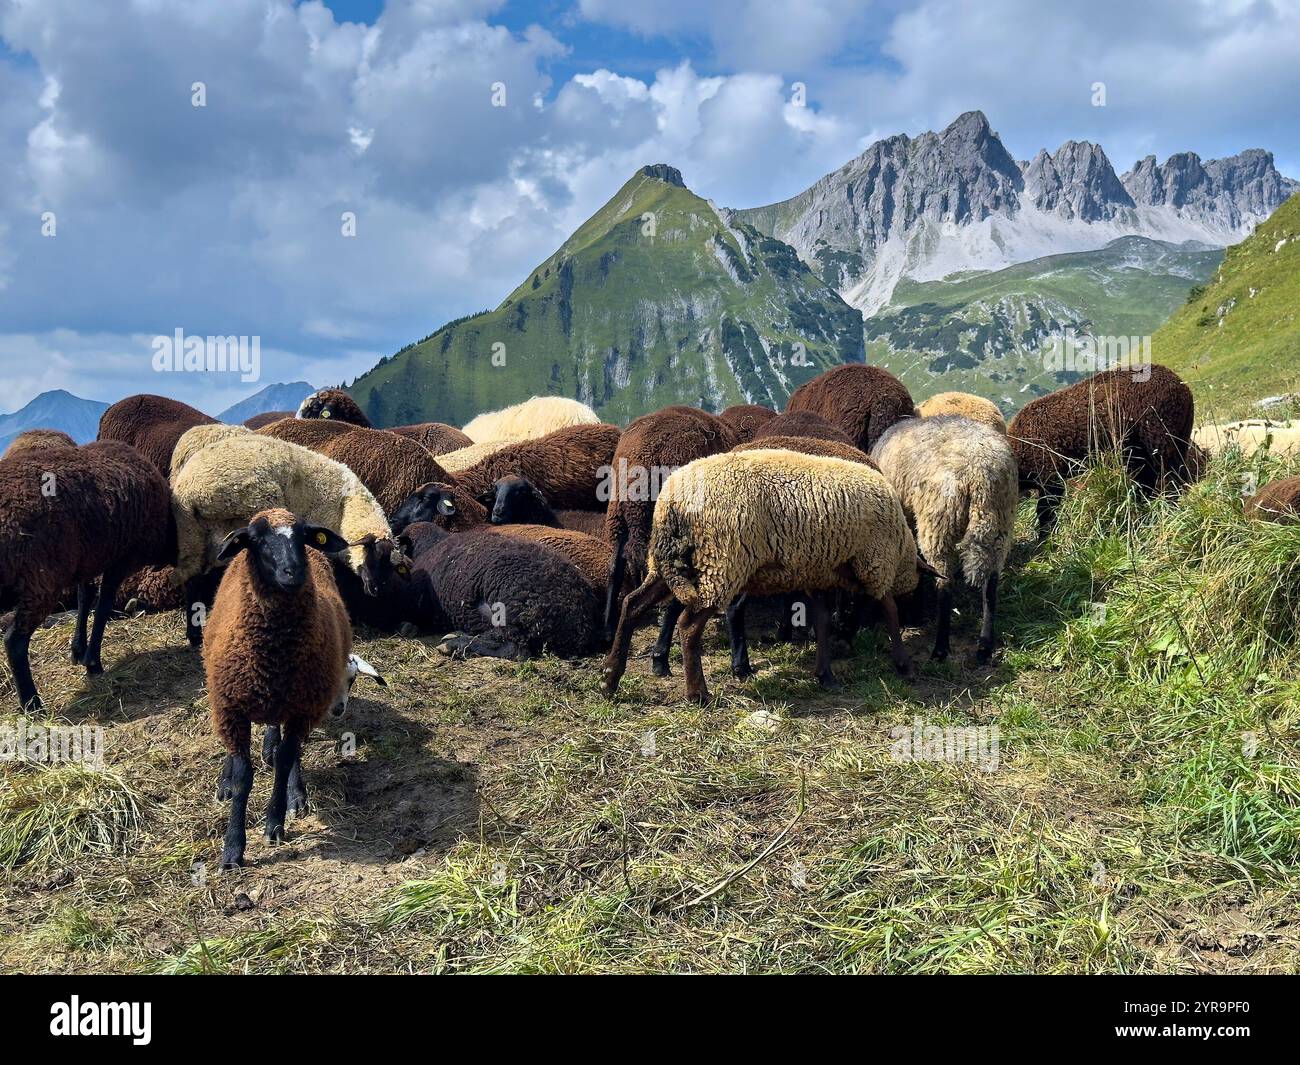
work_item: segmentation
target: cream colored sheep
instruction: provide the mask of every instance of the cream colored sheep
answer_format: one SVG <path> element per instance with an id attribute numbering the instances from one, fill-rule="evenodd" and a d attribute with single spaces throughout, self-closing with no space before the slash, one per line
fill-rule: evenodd
<path id="1" fill-rule="evenodd" d="M 496 411 L 480 414 L 463 427 L 462 431 L 477 444 L 502 438 L 529 439 L 541 436 L 570 425 L 597 423 L 601 420 L 590 407 L 576 400 L 555 396 L 535 396 L 521 403 Z"/>
<path id="2" fill-rule="evenodd" d="M 170 472 L 173 476 L 181 469 L 191 456 L 201 449 L 228 437 L 251 432 L 241 425 L 231 425 L 223 423 L 211 423 L 196 426 L 185 432 L 178 440 L 171 457 Z"/>
<path id="3" fill-rule="evenodd" d="M 503 438 L 475 444 L 437 456 L 438 463 L 449 473 L 455 474 L 475 465 L 484 458 L 514 443 L 520 442 L 525 437 L 503 437 Z"/>
<path id="4" fill-rule="evenodd" d="M 934 657 L 943 660 L 948 654 L 953 582 L 959 574 L 983 595 L 983 619 L 976 657 L 987 662 L 995 646 L 993 627 L 999 577 L 1012 545 L 1019 494 L 1019 475 L 1014 454 L 1006 436 L 982 423 L 957 415 L 903 420 L 886 431 L 871 453 L 900 499 L 905 513 L 914 526 L 918 546 L 925 560 L 939 571 L 939 612 Z"/>
<path id="5" fill-rule="evenodd" d="M 1193 430 L 1193 442 L 1212 456 L 1219 456 L 1232 447 L 1239 448 L 1246 456 L 1261 448 L 1266 448 L 1275 454 L 1288 455 L 1300 453 L 1300 425 L 1290 421 L 1280 422 L 1257 419 L 1235 422 L 1204 425 Z"/>
<path id="6" fill-rule="evenodd" d="M 359 575 L 368 591 L 388 576 L 380 571 L 401 553 L 375 550 L 377 542 L 393 540 L 383 509 L 354 473 L 342 464 L 303 447 L 234 426 L 199 426 L 184 433 L 173 454 L 185 460 L 172 472 L 171 485 L 178 540 L 178 560 L 172 579 L 176 585 L 191 580 L 211 567 L 220 543 L 227 534 L 248 524 L 254 513 L 277 508 L 289 510 L 305 521 L 336 531 L 348 541 L 348 565 Z"/>
<path id="7" fill-rule="evenodd" d="M 696 460 L 671 475 L 663 484 L 654 511 L 645 582 L 625 600 L 615 640 L 605 664 L 602 687 L 612 695 L 625 669 L 631 635 L 637 619 L 674 597 L 686 610 L 681 626 L 684 669 L 688 698 L 707 702 L 708 695 L 700 660 L 701 639 L 709 618 L 743 594 L 768 595 L 844 588 L 874 596 L 884 607 L 892 643 L 891 656 L 900 673 L 911 670 L 900 636 L 894 596 L 912 591 L 917 585 L 917 548 L 896 494 L 881 474 L 863 463 L 778 449 L 717 454 Z M 818 644 L 816 675 L 823 686 L 835 683 L 830 666 L 829 611 L 821 595 L 811 596 Z"/>
<path id="8" fill-rule="evenodd" d="M 963 416 L 986 425 L 1006 435 L 1006 421 L 998 406 L 984 397 L 964 392 L 949 391 L 937 394 L 923 401 L 917 408 L 917 415 L 924 418 L 951 415 Z"/>

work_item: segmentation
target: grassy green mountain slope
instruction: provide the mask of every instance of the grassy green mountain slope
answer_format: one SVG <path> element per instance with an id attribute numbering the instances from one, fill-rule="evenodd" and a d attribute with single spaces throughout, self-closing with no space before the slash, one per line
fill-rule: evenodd
<path id="1" fill-rule="evenodd" d="M 1134 236 L 1120 238 L 1096 251 L 1052 255 L 996 271 L 927 282 L 901 280 L 888 307 L 865 321 L 867 361 L 888 367 L 902 378 L 918 399 L 950 388 L 988 396 L 1010 413 L 1032 398 L 1083 376 L 1045 358 L 1046 347 L 1054 336 L 1147 337 L 1186 298 L 1189 288 L 1211 276 L 1223 252 L 1194 245 L 1179 245 Z"/>
<path id="2" fill-rule="evenodd" d="M 1300 195 L 1294 195 L 1273 213 L 1249 238 L 1228 249 L 1220 268 L 1208 284 L 1195 290 L 1185 304 L 1152 336 L 1153 357 L 1177 370 L 1192 387 L 1201 406 L 1221 418 L 1251 412 L 1258 400 L 1300 390 Z"/>
<path id="3" fill-rule="evenodd" d="M 683 186 L 678 172 L 662 164 L 642 169 L 494 310 L 449 324 L 431 336 L 385 360 L 355 382 L 350 391 L 378 425 L 433 419 L 462 424 L 476 414 L 540 394 L 565 395 L 589 403 L 610 421 L 620 421 L 677 401 L 717 410 L 736 402 L 760 402 L 780 407 L 794 387 L 832 365 L 862 357 L 862 318 L 800 261 L 792 248 L 724 215 Z"/>

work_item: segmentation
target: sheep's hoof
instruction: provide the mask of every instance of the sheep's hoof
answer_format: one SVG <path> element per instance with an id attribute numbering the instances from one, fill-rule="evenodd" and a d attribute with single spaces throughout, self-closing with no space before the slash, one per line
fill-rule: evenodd
<path id="1" fill-rule="evenodd" d="M 85 669 L 88 676 L 94 676 L 102 674 L 104 671 L 100 659 L 96 658 L 85 662 Z"/>
<path id="2" fill-rule="evenodd" d="M 670 677 L 671 673 L 667 658 L 651 657 L 651 671 L 654 676 L 659 677 Z"/>
<path id="3" fill-rule="evenodd" d="M 735 678 L 743 680 L 751 678 L 755 676 L 757 671 L 753 669 L 750 663 L 746 662 L 738 665 L 733 665 L 732 669 L 732 673 Z"/>
<path id="4" fill-rule="evenodd" d="M 404 638 L 413 638 L 418 636 L 420 631 L 418 626 L 410 622 L 403 622 L 399 627 L 398 634 Z"/>
<path id="5" fill-rule="evenodd" d="M 289 794 L 287 802 L 287 815 L 291 817 L 300 818 L 306 815 L 308 808 L 307 795 L 303 792 L 298 794 Z"/>
<path id="6" fill-rule="evenodd" d="M 935 662 L 944 662 L 948 657 L 949 652 L 947 648 L 935 648 L 931 654 L 931 660 Z"/>
<path id="7" fill-rule="evenodd" d="M 834 676 L 833 672 L 829 671 L 818 675 L 817 678 L 819 685 L 824 689 L 830 690 L 838 688 L 840 684 L 839 680 Z"/>
<path id="8" fill-rule="evenodd" d="M 86 650 L 86 645 L 73 642 L 69 646 L 71 660 L 76 664 L 82 664 Z"/>
<path id="9" fill-rule="evenodd" d="M 975 660 L 978 665 L 987 665 L 991 660 L 995 649 L 991 646 L 980 645 L 976 649 Z"/>
<path id="10" fill-rule="evenodd" d="M 286 842 L 286 838 L 285 829 L 283 824 L 277 824 L 275 825 L 267 825 L 264 831 L 264 835 L 268 843 L 277 844 L 282 844 Z"/>
<path id="11" fill-rule="evenodd" d="M 244 857 L 242 849 L 234 848 L 226 848 L 223 852 L 219 868 L 221 872 L 232 871 L 239 868 L 244 864 Z"/>
<path id="12" fill-rule="evenodd" d="M 914 674 L 915 670 L 910 659 L 906 657 L 894 660 L 895 669 L 899 676 L 910 679 Z"/>

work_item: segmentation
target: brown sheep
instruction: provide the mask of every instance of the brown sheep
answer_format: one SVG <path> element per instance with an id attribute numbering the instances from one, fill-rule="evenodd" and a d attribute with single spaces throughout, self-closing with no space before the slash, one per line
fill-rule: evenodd
<path id="1" fill-rule="evenodd" d="M 259 435 L 268 436 L 319 451 L 322 445 L 338 436 L 346 434 L 358 427 L 348 422 L 317 419 L 300 419 L 290 416 L 260 427 L 255 430 Z"/>
<path id="2" fill-rule="evenodd" d="M 144 566 L 160 565 L 170 560 L 175 549 L 168 484 L 153 464 L 132 447 L 117 441 L 99 441 L 80 447 L 55 446 L 32 449 L 0 460 L 0 613 L 13 608 L 15 614 L 4 640 L 20 707 L 42 706 L 31 673 L 28 650 L 32 633 L 58 605 L 69 588 L 78 588 L 78 616 L 70 651 L 92 676 L 101 672 L 100 647 L 119 582 L 129 573 Z M 101 579 L 93 626 L 87 639 L 87 623 L 96 577 Z"/>
<path id="3" fill-rule="evenodd" d="M 246 841 L 247 801 L 252 788 L 251 725 L 256 722 L 282 731 L 281 739 L 269 732 L 263 754 L 271 753 L 275 772 L 264 832 L 269 842 L 283 842 L 286 814 L 302 815 L 306 809 L 306 793 L 301 781 L 301 745 L 330 711 L 346 704 L 352 634 L 349 619 L 325 554 L 346 551 L 347 541 L 331 530 L 302 522 L 285 509 L 260 511 L 245 528 L 230 533 L 223 542 L 217 560 L 227 564 L 204 632 L 203 657 L 213 725 L 227 753 L 218 786 L 218 798 L 233 800 L 221 860 L 222 870 L 242 866 Z"/>
<path id="4" fill-rule="evenodd" d="M 758 429 L 752 439 L 755 441 L 772 436 L 818 439 L 834 442 L 857 449 L 854 440 L 841 430 L 819 415 L 810 411 L 783 412 Z"/>
<path id="5" fill-rule="evenodd" d="M 294 417 L 294 411 L 267 411 L 255 415 L 247 419 L 242 423 L 245 428 L 256 430 L 280 420 Z"/>
<path id="6" fill-rule="evenodd" d="M 140 610 L 150 613 L 163 612 L 182 608 L 185 604 L 185 597 L 182 589 L 171 582 L 172 566 L 165 566 L 157 569 L 145 568 L 137 570 L 124 579 L 118 589 L 115 600 L 115 608 L 119 611 Z"/>
<path id="7" fill-rule="evenodd" d="M 1189 450 L 1195 406 L 1191 392 L 1177 374 L 1162 365 L 1154 365 L 1141 374 L 1129 369 L 1107 370 L 1030 402 L 1014 417 L 1007 430 L 1018 465 L 1021 492 L 1037 491 L 1040 534 L 1045 534 L 1053 525 L 1067 476 L 1092 455 L 1107 450 L 1119 450 L 1132 477 L 1149 494 L 1190 480 Z"/>
<path id="8" fill-rule="evenodd" d="M 356 402 L 342 388 L 325 388 L 311 394 L 302 401 L 296 415 L 300 419 L 321 419 L 342 421 L 365 428 L 371 428 L 372 424 Z"/>
<path id="9" fill-rule="evenodd" d="M 216 424 L 217 420 L 180 401 L 156 395 L 140 394 L 121 400 L 107 408 L 101 417 L 98 432 L 98 439 L 119 441 L 136 447 L 166 478 L 170 475 L 172 454 L 176 444 L 185 432 L 198 425 Z"/>
<path id="10" fill-rule="evenodd" d="M 765 406 L 754 404 L 739 404 L 726 408 L 718 416 L 722 421 L 731 427 L 736 434 L 738 442 L 750 441 L 762 426 L 777 416 L 777 412 Z"/>
<path id="11" fill-rule="evenodd" d="M 313 449 L 351 469 L 375 497 L 387 516 L 392 516 L 406 499 L 424 483 L 449 481 L 451 477 L 423 447 L 414 440 L 382 430 L 353 427 L 351 432 L 340 434 Z"/>
<path id="12" fill-rule="evenodd" d="M 12 439 L 0 458 L 5 458 L 24 452 L 51 447 L 77 447 L 74 439 L 66 433 L 58 430 L 36 428 L 20 433 Z"/>
<path id="13" fill-rule="evenodd" d="M 885 430 L 902 418 L 914 415 L 915 406 L 908 390 L 897 378 L 882 368 L 857 364 L 848 364 L 826 371 L 802 385 L 791 395 L 786 407 L 786 412 L 809 411 L 818 414 L 845 433 L 856 447 L 868 453 Z"/>
<path id="14" fill-rule="evenodd" d="M 840 458 L 863 463 L 879 470 L 878 466 L 873 459 L 856 447 L 830 439 L 796 436 L 765 436 L 748 443 L 739 444 L 731 450 L 736 452 L 761 449 L 777 449 L 790 450 L 809 455 Z"/>
<path id="15" fill-rule="evenodd" d="M 1300 476 L 1293 476 L 1268 483 L 1244 503 L 1244 512 L 1247 517 L 1257 520 L 1269 521 L 1281 524 L 1300 524 Z"/>
<path id="16" fill-rule="evenodd" d="M 427 422 L 416 424 L 394 427 L 389 430 L 399 435 L 414 439 L 435 456 L 448 453 L 472 445 L 472 440 L 458 428 L 438 422 Z"/>
<path id="17" fill-rule="evenodd" d="M 601 487 L 607 485 L 621 435 L 618 427 L 597 423 L 567 426 L 531 440 L 521 441 L 500 449 L 455 475 L 456 481 L 477 498 L 485 496 L 499 479 L 513 475 L 526 478 L 555 509 L 604 510 L 608 497 L 600 494 Z"/>
<path id="18" fill-rule="evenodd" d="M 1005 419 L 999 407 L 990 400 L 980 396 L 963 392 L 949 391 L 936 394 L 923 401 L 917 408 L 917 417 L 934 417 L 950 415 L 962 416 L 989 426 L 1005 435 L 1007 428 Z"/>

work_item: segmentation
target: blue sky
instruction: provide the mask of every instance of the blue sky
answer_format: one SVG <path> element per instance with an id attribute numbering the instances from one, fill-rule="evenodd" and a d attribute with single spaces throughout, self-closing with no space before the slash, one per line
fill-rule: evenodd
<path id="1" fill-rule="evenodd" d="M 964 110 L 981 109 L 1018 159 L 1073 138 L 1099 141 L 1120 173 L 1143 155 L 1193 150 L 1208 158 L 1259 146 L 1273 151 L 1283 172 L 1300 177 L 1300 127 L 1291 102 L 1300 97 L 1300 0 L 1098 0 L 1085 6 L 1017 0 L 890 0 L 534 0 L 329 0 L 0 0 L 0 409 L 13 409 L 49 387 L 109 401 L 134 391 L 165 391 L 215 411 L 253 389 L 228 377 L 153 372 L 151 338 L 174 332 L 261 337 L 263 383 L 304 378 L 317 385 L 352 378 L 380 358 L 456 316 L 494 305 L 645 162 L 671 162 L 694 190 L 726 206 L 752 206 L 793 195 L 882 136 L 941 128 Z M 808 108 L 788 106 L 793 81 L 807 85 Z M 1108 106 L 1091 107 L 1092 82 L 1106 82 Z M 488 105 L 491 84 L 506 85 L 507 107 Z M 205 83 L 206 107 L 192 107 L 192 83 Z M 342 235 L 343 213 L 356 215 L 356 236 Z"/>

